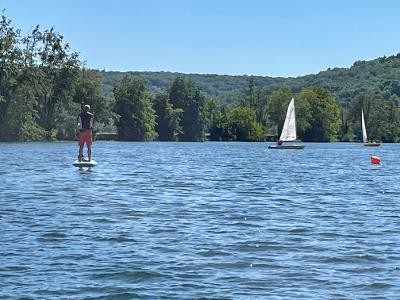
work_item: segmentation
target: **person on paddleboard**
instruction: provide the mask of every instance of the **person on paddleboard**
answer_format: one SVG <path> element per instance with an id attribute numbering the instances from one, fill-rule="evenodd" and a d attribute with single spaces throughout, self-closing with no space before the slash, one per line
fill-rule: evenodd
<path id="1" fill-rule="evenodd" d="M 87 149 L 88 161 L 91 161 L 91 153 L 92 137 L 93 123 L 93 119 L 94 115 L 90 111 L 90 106 L 86 104 L 82 108 L 82 110 L 78 117 L 78 126 L 82 126 L 80 127 L 78 137 L 79 141 L 79 151 L 78 158 L 79 162 L 83 161 L 83 152 L 84 144 L 86 144 Z"/>

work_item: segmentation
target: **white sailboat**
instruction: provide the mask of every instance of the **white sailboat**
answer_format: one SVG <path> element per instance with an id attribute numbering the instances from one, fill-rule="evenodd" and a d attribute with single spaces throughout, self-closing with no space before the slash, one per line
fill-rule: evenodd
<path id="1" fill-rule="evenodd" d="M 296 125 L 294 98 L 292 98 L 289 104 L 287 111 L 286 116 L 281 134 L 279 139 L 277 143 L 268 147 L 268 148 L 273 149 L 303 149 L 306 145 L 295 143 L 297 142 Z"/>
<path id="2" fill-rule="evenodd" d="M 380 146 L 380 143 L 372 142 L 368 141 L 368 139 L 366 129 L 364 117 L 363 110 L 361 112 L 362 129 L 362 133 L 364 146 Z"/>

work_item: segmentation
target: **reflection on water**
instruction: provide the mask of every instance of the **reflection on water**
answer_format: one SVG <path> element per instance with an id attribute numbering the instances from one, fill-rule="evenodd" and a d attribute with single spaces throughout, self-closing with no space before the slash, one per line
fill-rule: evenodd
<path id="1" fill-rule="evenodd" d="M 358 144 L 307 144 L 305 150 L 267 150 L 267 143 L 133 143 L 95 142 L 93 153 L 98 165 L 92 169 L 72 167 L 77 151 L 76 143 L 54 143 L 0 144 L 0 241 L 0 298 L 30 297 L 35 298 L 77 298 L 94 297 L 162 299 L 225 298 L 301 298 L 305 299 L 370 298 L 379 297 L 395 299 L 399 295 L 400 229 L 399 145 L 384 145 L 378 149 L 367 149 Z M 373 154 L 382 158 L 382 165 L 371 165 L 369 158 Z"/>

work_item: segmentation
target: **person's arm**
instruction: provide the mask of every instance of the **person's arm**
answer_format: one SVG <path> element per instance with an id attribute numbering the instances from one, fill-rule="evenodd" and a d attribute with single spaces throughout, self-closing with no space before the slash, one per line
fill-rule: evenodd
<path id="1" fill-rule="evenodd" d="M 90 128 L 93 129 L 94 118 L 94 114 L 92 114 L 92 117 L 90 119 Z"/>

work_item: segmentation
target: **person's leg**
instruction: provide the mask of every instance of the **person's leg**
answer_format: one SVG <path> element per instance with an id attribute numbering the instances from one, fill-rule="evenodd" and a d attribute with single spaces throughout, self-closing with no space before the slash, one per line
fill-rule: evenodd
<path id="1" fill-rule="evenodd" d="M 87 144 L 87 148 L 88 160 L 91 161 L 91 145 L 89 144 Z"/>
<path id="2" fill-rule="evenodd" d="M 79 150 L 78 159 L 80 161 L 82 161 L 83 157 L 83 145 L 80 144 L 79 146 Z"/>
<path id="3" fill-rule="evenodd" d="M 78 140 L 79 147 L 78 160 L 79 161 L 81 162 L 83 159 L 83 152 L 84 142 L 82 134 L 82 132 L 79 132 L 78 138 L 79 142 Z"/>
<path id="4" fill-rule="evenodd" d="M 87 152 L 89 161 L 91 161 L 91 153 L 92 137 L 92 130 L 88 130 L 88 134 L 86 142 L 87 148 Z"/>

